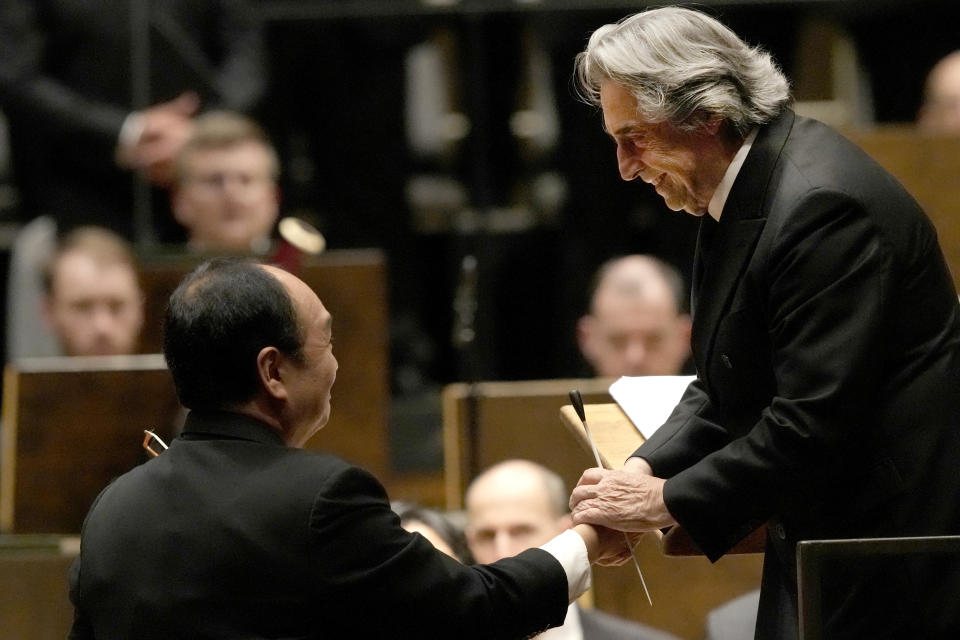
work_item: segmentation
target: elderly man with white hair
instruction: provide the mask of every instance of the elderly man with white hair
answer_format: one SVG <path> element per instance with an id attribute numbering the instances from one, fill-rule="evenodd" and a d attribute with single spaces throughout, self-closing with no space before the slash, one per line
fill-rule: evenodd
<path id="1" fill-rule="evenodd" d="M 614 140 L 621 177 L 650 183 L 670 208 L 702 218 L 692 280 L 692 349 L 698 374 L 665 424 L 619 470 L 587 470 L 571 498 L 574 519 L 628 531 L 645 531 L 681 524 L 712 561 L 764 522 L 768 530 L 756 638 L 783 640 L 798 636 L 796 545 L 800 540 L 943 535 L 960 530 L 960 317 L 955 290 L 931 223 L 905 189 L 863 152 L 829 127 L 792 112 L 787 81 L 766 53 L 747 44 L 717 20 L 694 10 L 670 7 L 643 12 L 597 30 L 575 64 L 583 96 L 602 109 L 605 132 Z M 871 557 L 824 566 L 821 604 L 826 638 L 945 638 L 960 633 L 960 566 L 942 559 Z"/>

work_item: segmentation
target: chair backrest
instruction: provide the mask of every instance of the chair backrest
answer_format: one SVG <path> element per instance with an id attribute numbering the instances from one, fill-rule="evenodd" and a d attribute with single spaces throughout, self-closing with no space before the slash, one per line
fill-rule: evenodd
<path id="1" fill-rule="evenodd" d="M 314 290 L 333 316 L 335 350 L 340 366 L 333 392 L 333 407 L 329 424 L 308 442 L 307 447 L 336 454 L 371 471 L 390 489 L 391 469 L 388 440 L 388 409 L 390 397 L 388 362 L 389 339 L 386 260 L 381 250 L 332 250 L 309 259 L 296 274 Z M 160 351 L 162 347 L 162 320 L 169 297 L 181 279 L 203 260 L 202 256 L 179 253 L 142 256 L 141 279 L 145 297 L 145 322 L 140 346 L 147 351 Z"/>
<path id="2" fill-rule="evenodd" d="M 937 230 L 940 244 L 956 284 L 960 289 L 960 136 L 931 136 L 921 134 L 915 127 L 907 125 L 886 125 L 868 129 L 845 132 L 848 137 L 862 148 L 902 183 L 926 211 Z"/>

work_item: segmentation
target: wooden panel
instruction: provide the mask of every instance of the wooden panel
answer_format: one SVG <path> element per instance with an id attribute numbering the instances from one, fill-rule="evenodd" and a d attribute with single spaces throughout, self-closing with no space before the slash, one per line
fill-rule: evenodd
<path id="1" fill-rule="evenodd" d="M 151 429 L 169 443 L 182 416 L 168 372 L 160 356 L 120 356 L 92 358 L 41 358 L 20 360 L 5 370 L 3 437 L 0 494 L 0 531 L 7 533 L 79 533 L 83 518 L 95 497 L 112 479 L 148 459 L 142 447 L 143 429 Z"/>
<path id="2" fill-rule="evenodd" d="M 585 404 L 584 411 L 587 425 L 590 429 L 589 439 L 584 426 L 572 405 L 563 405 L 560 410 L 560 417 L 563 424 L 575 434 L 577 440 L 593 459 L 593 452 L 589 442 L 591 438 L 596 448 L 602 465 L 609 469 L 619 468 L 644 442 L 643 436 L 626 415 L 617 403 Z"/>
<path id="3" fill-rule="evenodd" d="M 646 535 L 637 547 L 637 556 L 653 601 L 652 607 L 647 603 L 633 565 L 629 564 L 612 569 L 594 568 L 595 596 L 597 606 L 611 613 L 636 620 L 670 632 L 688 640 L 700 640 L 704 637 L 706 617 L 711 610 L 740 595 L 759 588 L 763 558 L 761 554 L 728 555 L 711 564 L 704 556 L 663 556 L 657 536 Z"/>
<path id="4" fill-rule="evenodd" d="M 333 316 L 334 348 L 339 364 L 337 379 L 332 392 L 332 412 L 329 424 L 307 443 L 307 448 L 328 451 L 368 469 L 389 486 L 390 473 L 387 422 L 389 395 L 388 349 L 388 322 L 385 260 L 381 252 L 374 250 L 329 251 L 310 260 L 297 275 L 313 289 Z M 146 299 L 146 320 L 142 343 L 145 350 L 160 350 L 162 343 L 161 323 L 167 300 L 182 278 L 202 261 L 200 257 L 180 254 L 146 257 L 141 270 Z"/>
<path id="5" fill-rule="evenodd" d="M 511 382 L 488 382 L 471 385 L 460 383 L 446 386 L 443 392 L 443 423 L 445 447 L 444 479 L 447 490 L 447 509 L 461 509 L 464 489 L 478 472 L 498 462 L 512 458 L 526 458 L 552 469 L 561 475 L 569 488 L 575 485 L 584 469 L 592 466 L 592 457 L 582 449 L 574 437 L 561 427 L 558 417 L 559 408 L 569 401 L 568 394 L 571 389 L 579 389 L 586 403 L 612 401 L 607 390 L 612 380 L 584 379 Z"/>
<path id="6" fill-rule="evenodd" d="M 585 468 L 595 465 L 593 457 L 561 421 L 560 409 L 569 403 L 568 391 L 579 388 L 587 405 L 613 402 L 607 390 L 612 380 L 589 379 L 489 383 L 449 385 L 444 391 L 445 476 L 448 509 L 461 509 L 464 488 L 477 471 L 508 458 L 524 458 L 533 460 L 559 473 L 571 490 Z M 668 558 L 662 554 L 657 536 L 645 536 L 638 548 L 638 557 L 654 604 L 651 608 L 646 600 L 640 581 L 632 564 L 614 568 L 594 568 L 593 599 L 597 608 L 669 631 L 683 638 L 700 640 L 703 636 L 707 612 L 728 600 L 759 587 L 763 556 L 754 554 L 725 557 L 713 565 L 703 557 Z"/>
<path id="7" fill-rule="evenodd" d="M 306 267 L 302 277 L 315 291 L 333 316 L 334 348 L 339 364 L 337 379 L 332 392 L 332 410 L 329 424 L 308 442 L 308 447 L 334 453 L 369 470 L 389 487 L 390 471 L 388 428 L 389 384 L 388 355 L 388 319 L 385 263 L 379 252 L 352 252 L 339 258 L 328 256 L 325 262 Z"/>
<path id="8" fill-rule="evenodd" d="M 899 180 L 918 201 L 930 217 L 937 229 L 941 246 L 951 270 L 956 285 L 960 288 L 960 137 L 934 137 L 920 134 L 914 127 L 907 125 L 888 125 L 874 129 L 846 132 L 847 136 L 862 148 Z"/>

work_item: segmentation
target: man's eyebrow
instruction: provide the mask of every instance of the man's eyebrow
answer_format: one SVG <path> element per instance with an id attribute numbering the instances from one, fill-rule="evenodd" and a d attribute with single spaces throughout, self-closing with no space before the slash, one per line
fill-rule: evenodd
<path id="1" fill-rule="evenodd" d="M 611 132 L 607 127 L 605 122 L 602 122 L 602 129 L 606 135 L 613 139 L 614 139 L 618 136 L 635 132 L 640 130 L 640 126 L 635 122 L 629 122 L 624 124 L 617 130 Z"/>
<path id="2" fill-rule="evenodd" d="M 604 128 L 608 135 L 612 137 L 631 133 L 636 132 L 641 130 L 641 126 L 634 122 L 624 123 L 620 128 L 615 131 L 611 132 Z"/>

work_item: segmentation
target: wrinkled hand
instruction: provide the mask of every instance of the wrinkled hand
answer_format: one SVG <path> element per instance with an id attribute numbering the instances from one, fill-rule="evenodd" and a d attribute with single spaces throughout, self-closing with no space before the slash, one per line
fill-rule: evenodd
<path id="1" fill-rule="evenodd" d="M 644 473 L 639 465 L 633 464 L 618 470 L 588 469 L 582 476 L 571 496 L 570 503 L 574 523 L 588 523 L 626 532 L 644 532 L 662 528 L 676 523 L 663 502 L 663 486 L 666 480 Z"/>
<path id="2" fill-rule="evenodd" d="M 193 126 L 192 117 L 200 107 L 198 95 L 188 91 L 168 102 L 158 104 L 139 112 L 142 122 L 142 132 L 134 144 L 119 148 L 117 153 L 118 163 L 125 167 L 139 171 L 152 182 L 159 185 L 167 185 L 172 181 L 174 159 L 191 134 Z"/>

